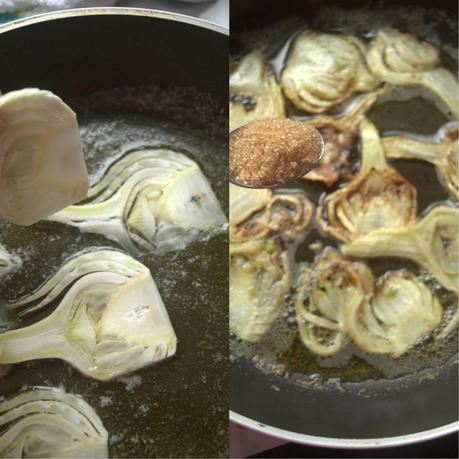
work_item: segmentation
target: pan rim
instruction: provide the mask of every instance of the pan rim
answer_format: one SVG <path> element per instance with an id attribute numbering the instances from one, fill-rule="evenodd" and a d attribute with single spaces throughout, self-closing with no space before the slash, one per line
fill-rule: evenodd
<path id="1" fill-rule="evenodd" d="M 147 17 L 168 20 L 183 23 L 200 27 L 225 35 L 229 37 L 229 29 L 225 27 L 203 19 L 167 11 L 153 9 L 126 7 L 89 7 L 87 8 L 76 8 L 65 10 L 61 10 L 35 15 L 28 17 L 22 18 L 0 25 L 0 33 L 6 32 L 37 23 L 47 22 L 52 20 L 76 17 L 113 15 Z"/>
<path id="2" fill-rule="evenodd" d="M 459 431 L 459 422 L 456 421 L 442 426 L 427 430 L 414 433 L 397 436 L 376 438 L 372 439 L 338 438 L 326 437 L 312 435 L 295 432 L 264 424 L 230 410 L 230 421 L 234 422 L 242 426 L 256 431 L 259 433 L 269 435 L 279 439 L 301 444 L 322 447 L 345 449 L 345 448 L 359 450 L 357 449 L 372 448 L 376 449 L 380 448 L 398 446 L 404 446 L 438 438 Z"/>

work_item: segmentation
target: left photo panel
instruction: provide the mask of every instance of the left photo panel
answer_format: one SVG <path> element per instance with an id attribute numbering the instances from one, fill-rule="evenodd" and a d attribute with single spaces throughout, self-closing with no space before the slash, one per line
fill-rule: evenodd
<path id="1" fill-rule="evenodd" d="M 44 12 L 51 2 L 30 2 L 34 9 L 0 6 L 0 258 L 0 457 L 97 457 L 101 458 L 228 457 L 228 0 L 208 2 L 171 2 L 167 11 L 151 10 L 168 2 L 66 2 L 71 6 L 96 5 L 100 7 Z"/>

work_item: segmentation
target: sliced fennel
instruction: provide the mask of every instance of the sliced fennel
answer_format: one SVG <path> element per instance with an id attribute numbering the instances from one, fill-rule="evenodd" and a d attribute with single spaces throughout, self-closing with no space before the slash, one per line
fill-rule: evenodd
<path id="1" fill-rule="evenodd" d="M 376 287 L 373 296 L 370 301 L 349 304 L 346 314 L 346 325 L 347 331 L 355 343 L 366 352 L 374 353 L 389 354 L 393 357 L 398 357 L 405 353 L 423 337 L 432 332 L 440 323 L 442 319 L 443 311 L 439 301 L 423 283 L 410 272 L 388 272 Z"/>
<path id="2" fill-rule="evenodd" d="M 280 250 L 279 246 L 272 241 L 260 240 L 241 243 L 230 243 L 230 330 L 243 340 L 253 342 L 259 341 L 269 330 L 278 316 L 284 304 L 285 298 L 290 288 L 290 273 L 287 253 Z"/>
<path id="3" fill-rule="evenodd" d="M 240 62 L 235 65 L 230 74 L 230 102 L 229 106 L 230 128 L 231 131 L 249 122 L 269 118 L 285 118 L 285 112 L 284 101 L 281 89 L 277 82 L 275 77 L 267 68 L 261 56 L 255 52 L 251 52 L 242 58 Z"/>
<path id="4" fill-rule="evenodd" d="M 345 325 L 347 307 L 361 304 L 369 293 L 365 287 L 370 283 L 365 281 L 371 274 L 363 264 L 359 264 L 360 270 L 354 268 L 358 266 L 341 258 L 336 250 L 328 247 L 322 255 L 316 258 L 313 268 L 306 269 L 295 303 L 297 324 L 301 339 L 306 347 L 316 354 L 322 356 L 330 356 L 339 352 L 349 341 Z"/>
<path id="5" fill-rule="evenodd" d="M 434 208 L 416 224 L 403 227 L 382 229 L 374 231 L 355 239 L 342 247 L 343 254 L 359 257 L 394 257 L 407 258 L 427 268 L 446 289 L 456 292 L 459 290 L 458 281 L 458 268 L 457 261 L 458 255 L 459 211 L 455 208 L 442 205 Z"/>
<path id="6" fill-rule="evenodd" d="M 215 195 L 198 165 L 183 154 L 163 149 L 149 149 L 130 152 L 113 164 L 99 183 L 90 189 L 88 195 L 89 203 L 69 207 L 51 216 L 49 220 L 63 223 L 78 227 L 81 231 L 101 234 L 117 242 L 130 251 L 138 252 L 137 246 L 159 252 L 182 248 L 202 234 L 220 231 L 226 220 Z"/>
<path id="7" fill-rule="evenodd" d="M 344 242 L 348 242 L 379 229 L 401 228 L 415 223 L 417 208 L 417 196 L 416 189 L 396 171 L 387 165 L 378 132 L 370 120 L 364 120 L 360 127 L 362 146 L 362 159 L 359 174 L 346 186 L 326 196 L 320 205 L 317 212 L 317 220 L 323 230 L 332 237 Z"/>
<path id="8" fill-rule="evenodd" d="M 92 407 L 81 398 L 58 389 L 40 388 L 19 395 L 9 400 L 0 402 L 0 457 L 5 458 L 108 458 L 108 434 L 100 419 Z"/>
<path id="9" fill-rule="evenodd" d="M 76 115 L 60 98 L 50 92 L 37 89 L 23 89 L 0 96 L 0 216 L 16 224 L 23 225 L 30 225 L 69 205 L 77 202 L 84 198 L 88 190 L 88 176 L 82 153 Z"/>
<path id="10" fill-rule="evenodd" d="M 290 49 L 281 80 L 285 95 L 299 108 L 308 112 L 320 113 L 328 110 L 350 98 L 354 93 L 371 91 L 375 88 L 378 82 L 368 69 L 365 57 L 366 50 L 364 44 L 357 38 L 348 35 L 319 33 L 310 31 L 304 31 L 296 37 Z"/>
<path id="11" fill-rule="evenodd" d="M 459 175 L 458 164 L 459 160 L 458 133 L 457 122 L 445 126 L 432 138 L 428 138 L 420 140 L 401 135 L 397 136 L 389 136 L 382 139 L 383 148 L 387 157 L 392 158 L 397 158 L 416 159 L 426 161 L 436 166 L 437 171 L 443 184 L 451 195 L 457 200 L 459 199 Z"/>
<path id="12" fill-rule="evenodd" d="M 173 355 L 176 350 L 176 337 L 163 302 L 149 271 L 145 266 L 126 255 L 116 251 L 98 250 L 81 255 L 68 262 L 33 294 L 17 303 L 10 304 L 8 308 L 20 310 L 21 316 L 45 307 L 62 295 L 58 306 L 49 316 L 29 326 L 0 334 L 0 365 L 45 358 L 59 358 L 68 362 L 84 374 L 98 380 L 107 380 L 136 370 Z"/>
<path id="13" fill-rule="evenodd" d="M 0 244 L 0 279 L 8 274 L 17 270 L 21 268 L 22 264 L 22 260 L 19 256 L 13 255 L 8 252 L 3 245 Z"/>
<path id="14" fill-rule="evenodd" d="M 441 322 L 443 311 L 439 301 L 423 283 L 410 272 L 389 272 L 376 283 L 371 272 L 365 264 L 358 262 L 352 262 L 341 257 L 336 250 L 329 248 L 316 259 L 313 267 L 306 269 L 301 287 L 296 300 L 297 323 L 302 341 L 312 352 L 321 356 L 330 356 L 336 354 L 351 340 L 360 348 L 368 353 L 387 354 L 395 358 L 407 352 L 421 339 L 433 331 Z"/>
<path id="15" fill-rule="evenodd" d="M 304 233 L 312 218 L 314 207 L 310 200 L 302 193 L 271 194 L 268 201 L 264 195 L 262 202 L 262 195 L 253 195 L 253 190 L 249 190 L 249 193 L 241 192 L 230 196 L 231 203 L 229 208 L 251 210 L 251 212 L 232 214 L 239 218 L 230 219 L 230 239 L 234 242 L 240 242 L 263 239 L 276 235 L 286 243 L 292 243 Z M 242 219 L 242 215 L 247 215 L 246 219 Z"/>
<path id="16" fill-rule="evenodd" d="M 388 28 L 379 30 L 371 44 L 367 56 L 368 64 L 371 70 L 378 78 L 394 85 L 421 86 L 433 92 L 443 101 L 457 119 L 459 113 L 458 104 L 458 82 L 456 77 L 446 69 L 440 67 L 440 56 L 438 50 L 430 44 L 420 40 L 413 35 L 402 33 L 395 29 Z"/>
<path id="17" fill-rule="evenodd" d="M 236 227 L 249 217 L 263 208 L 268 204 L 272 197 L 272 191 L 268 189 L 251 189 L 231 184 L 229 186 L 229 197 L 230 207 L 229 212 L 230 224 L 232 227 Z"/>
<path id="18" fill-rule="evenodd" d="M 360 123 L 364 120 L 366 114 L 385 90 L 385 88 L 363 95 L 350 102 L 344 113 L 338 117 L 323 115 L 315 116 L 307 121 L 317 128 L 323 136 L 324 142 L 324 153 L 319 165 L 302 178 L 306 180 L 323 182 L 328 188 L 341 178 L 351 178 L 351 164 L 349 160 L 349 156 L 354 148 L 358 135 Z"/>

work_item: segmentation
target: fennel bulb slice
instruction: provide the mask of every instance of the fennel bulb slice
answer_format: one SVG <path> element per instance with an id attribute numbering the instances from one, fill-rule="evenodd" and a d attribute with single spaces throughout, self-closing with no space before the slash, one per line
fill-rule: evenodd
<path id="1" fill-rule="evenodd" d="M 417 193 L 416 188 L 395 170 L 387 164 L 378 131 L 370 120 L 364 120 L 360 126 L 360 131 L 362 146 L 362 159 L 359 173 L 345 186 L 326 196 L 321 203 L 317 212 L 317 220 L 323 231 L 338 240 L 348 242 L 379 229 L 401 228 L 415 224 L 417 208 Z"/>
<path id="2" fill-rule="evenodd" d="M 0 425 L 2 432 L 0 436 L 0 457 L 7 458 L 108 458 L 108 433 L 93 408 L 80 397 L 55 388 L 40 388 L 28 392 L 22 393 L 13 398 L 0 403 Z"/>
<path id="3" fill-rule="evenodd" d="M 289 291 L 291 283 L 290 269 L 287 252 L 282 250 L 274 241 L 259 240 L 246 242 L 230 244 L 230 289 L 229 322 L 230 328 L 240 339 L 251 342 L 257 342 L 268 332 L 284 306 L 285 298 Z"/>
<path id="4" fill-rule="evenodd" d="M 78 227 L 81 231 L 101 234 L 135 253 L 139 251 L 138 247 L 159 252 L 183 248 L 190 242 L 206 234 L 212 234 L 222 230 L 226 219 L 218 201 L 206 178 L 197 164 L 183 154 L 164 149 L 148 149 L 130 152 L 114 163 L 99 182 L 89 190 L 88 196 L 89 202 L 81 205 L 71 206 L 49 217 L 50 220 Z"/>
<path id="5" fill-rule="evenodd" d="M 366 49 L 362 41 L 355 37 L 349 35 L 320 33 L 309 31 L 304 31 L 295 38 L 290 48 L 281 79 L 284 93 L 293 103 L 297 107 L 307 112 L 322 113 L 349 99 L 355 93 L 372 91 L 377 86 L 378 81 L 369 70 L 365 59 Z"/>
<path id="6" fill-rule="evenodd" d="M 451 72 L 440 66 L 440 53 L 434 46 L 410 34 L 402 33 L 395 29 L 387 28 L 378 31 L 370 45 L 367 57 L 368 64 L 372 72 L 380 79 L 394 85 L 407 86 L 421 86 L 429 90 L 439 98 L 448 108 L 455 118 L 459 115 L 458 98 L 459 87 L 457 79 Z"/>
<path id="7" fill-rule="evenodd" d="M 388 354 L 396 358 L 404 354 L 423 337 L 429 334 L 440 324 L 443 314 L 443 310 L 436 296 L 412 272 L 388 272 L 375 287 L 374 294 L 370 301 L 349 305 L 346 317 L 347 321 L 347 331 L 357 345 L 366 352 Z"/>
<path id="8" fill-rule="evenodd" d="M 403 135 L 389 136 L 382 139 L 382 142 L 385 153 L 388 158 L 397 158 L 416 159 L 428 162 L 432 164 L 436 167 L 441 183 L 447 190 L 454 199 L 459 200 L 459 171 L 458 169 L 459 157 L 458 127 L 457 122 L 452 122 L 442 127 L 435 136 L 422 139 L 413 138 Z"/>
<path id="9" fill-rule="evenodd" d="M 67 262 L 57 273 L 30 296 L 16 303 L 8 304 L 9 308 L 18 310 L 23 315 L 45 307 L 62 295 L 58 307 L 47 317 L 29 326 L 0 334 L 0 364 L 14 363 L 43 358 L 59 358 L 66 361 L 87 376 L 104 381 L 136 370 L 173 355 L 176 350 L 176 337 L 163 302 L 148 268 L 123 253 L 107 250 L 99 250 L 83 254 Z"/>
<path id="10" fill-rule="evenodd" d="M 271 69 L 265 64 L 261 55 L 255 52 L 251 52 L 243 57 L 238 63 L 233 65 L 231 71 L 229 79 L 230 98 L 229 111 L 230 131 L 235 129 L 249 122 L 269 118 L 285 118 L 285 104 L 281 89 Z"/>
<path id="11" fill-rule="evenodd" d="M 10 92 L 0 97 L 0 216 L 16 224 L 23 225 L 30 225 L 84 198 L 88 190 L 88 176 L 82 152 L 76 115 L 60 98 L 48 91 L 31 88 Z"/>

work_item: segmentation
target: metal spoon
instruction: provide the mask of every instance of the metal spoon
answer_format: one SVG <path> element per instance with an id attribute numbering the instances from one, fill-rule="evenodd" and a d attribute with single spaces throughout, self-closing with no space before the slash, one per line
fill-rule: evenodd
<path id="1" fill-rule="evenodd" d="M 324 155 L 324 141 L 318 130 L 306 122 L 283 119 L 270 119 L 251 122 L 235 130 L 230 133 L 230 182 L 236 185 L 248 188 L 271 188 L 285 184 L 300 178 L 316 167 Z M 239 178 L 241 170 L 248 170 L 259 178 L 254 180 L 248 180 L 245 172 L 246 179 L 242 180 Z M 288 165 L 293 166 L 285 171 Z"/>

